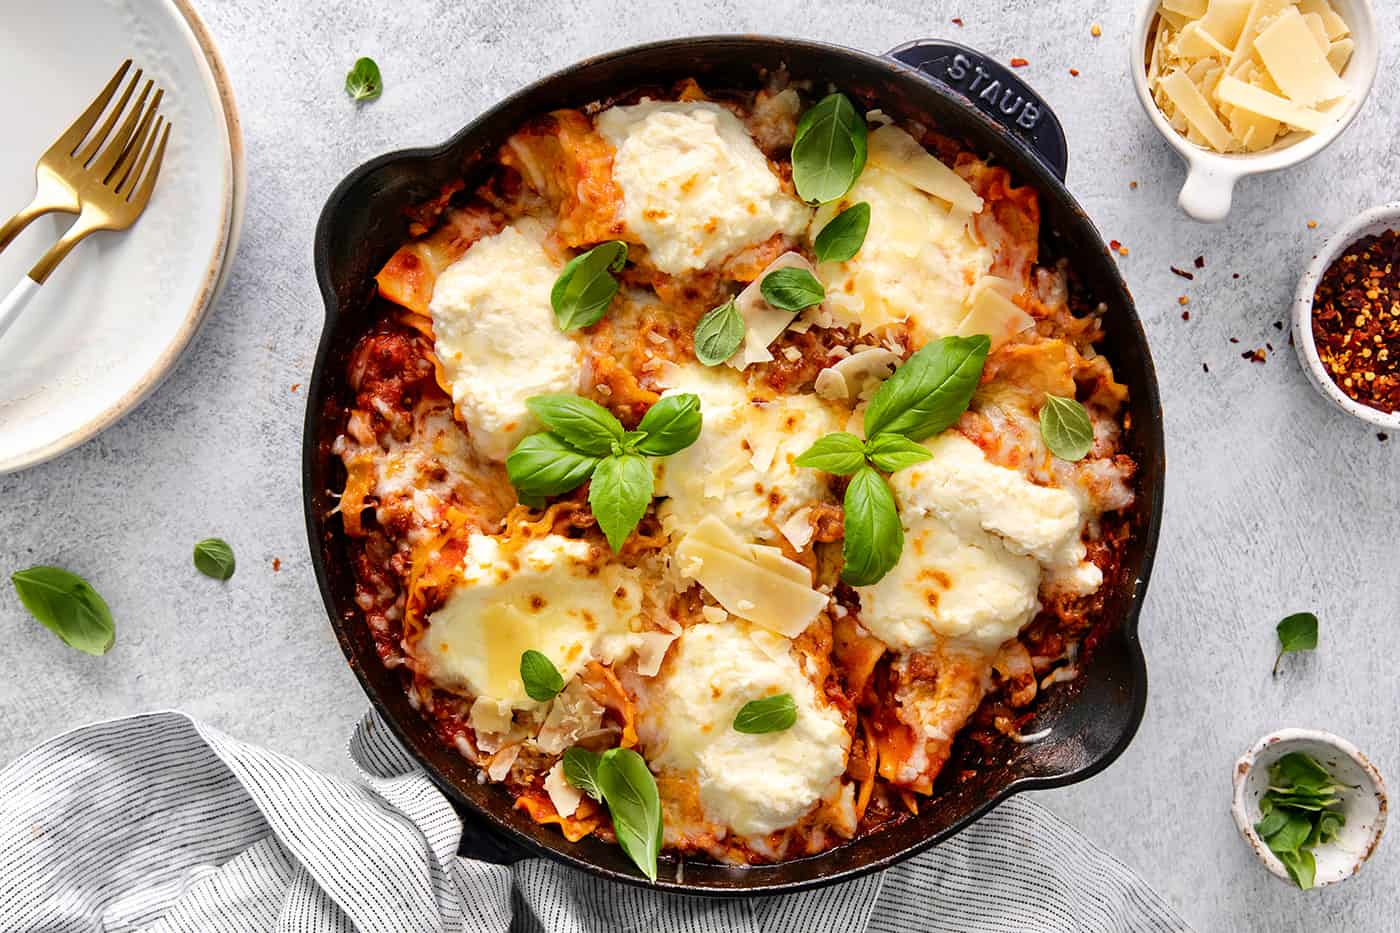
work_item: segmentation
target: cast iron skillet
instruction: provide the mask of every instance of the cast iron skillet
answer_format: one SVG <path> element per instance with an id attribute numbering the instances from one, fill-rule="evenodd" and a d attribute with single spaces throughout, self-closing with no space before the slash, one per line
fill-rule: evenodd
<path id="1" fill-rule="evenodd" d="M 410 707 L 397 673 L 383 668 L 354 599 L 353 577 L 341 524 L 330 513 L 345 476 L 329 445 L 343 428 L 346 355 L 377 314 L 372 276 L 409 234 L 403 208 L 435 195 L 443 182 L 466 174 L 469 184 L 506 138 L 531 116 L 690 76 L 713 88 L 758 86 L 758 70 L 786 67 L 794 78 L 828 82 L 897 118 L 932 123 L 1039 189 L 1042 214 L 1042 258 L 1069 257 L 1081 293 L 1106 304 L 1104 351 L 1130 391 L 1131 428 L 1124 442 L 1140 466 L 1133 538 L 1126 551 L 1124 582 L 1111 588 L 1104 613 L 1113 623 L 1073 683 L 1042 696 L 1032 728 L 1051 728 L 1049 739 L 1012 747 L 1000 764 L 950 786 L 917 817 L 816 856 L 766 867 L 738 868 L 687 861 L 681 880 L 674 859 L 664 859 L 656 886 L 678 892 L 713 895 L 787 893 L 846 880 L 891 865 L 953 835 L 1013 793 L 1080 782 L 1104 768 L 1125 749 L 1140 722 L 1146 698 L 1146 669 L 1136 630 L 1157 539 L 1165 467 L 1160 406 L 1153 364 L 1131 297 L 1096 229 L 1063 186 L 1067 152 L 1062 131 L 1049 107 L 1007 69 L 966 48 L 943 42 L 913 42 L 882 57 L 804 40 L 729 36 L 686 39 L 639 46 L 579 63 L 504 100 L 440 147 L 387 154 L 355 170 L 333 191 L 321 215 L 314 244 L 315 267 L 326 306 L 326 321 L 310 386 L 304 437 L 304 502 L 312 559 L 331 622 L 348 661 L 381 716 L 464 813 L 466 854 L 501 862 L 541 854 L 612 880 L 635 883 L 642 880 L 620 848 L 590 838 L 571 845 L 553 828 L 536 825 L 497 787 L 476 782 L 476 768 L 435 738 L 426 721 Z M 956 754 L 943 773 L 948 778 L 961 770 Z"/>

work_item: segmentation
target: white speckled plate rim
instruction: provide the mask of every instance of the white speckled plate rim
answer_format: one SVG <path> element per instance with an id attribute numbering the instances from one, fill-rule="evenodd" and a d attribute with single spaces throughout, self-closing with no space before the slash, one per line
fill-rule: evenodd
<path id="1" fill-rule="evenodd" d="M 236 105 L 225 67 L 210 34 L 188 0 L 163 0 L 186 24 L 193 47 L 202 63 L 208 92 L 219 104 L 214 110 L 221 115 L 227 143 L 226 182 L 222 198 L 224 219 L 221 236 L 213 252 L 202 284 L 195 295 L 183 323 L 163 352 L 141 378 L 110 405 L 86 423 L 49 443 L 8 458 L 0 454 L 0 474 L 18 471 L 52 459 L 91 439 L 118 421 L 141 403 L 172 372 L 203 322 L 226 282 L 237 248 L 245 206 L 246 175 L 241 128 Z"/>

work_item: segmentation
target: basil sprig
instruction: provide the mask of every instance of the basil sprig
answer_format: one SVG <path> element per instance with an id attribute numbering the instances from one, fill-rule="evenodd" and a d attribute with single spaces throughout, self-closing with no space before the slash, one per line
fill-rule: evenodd
<path id="1" fill-rule="evenodd" d="M 1343 803 L 1340 794 L 1343 788 L 1324 767 L 1304 753 L 1294 752 L 1283 756 L 1269 766 L 1269 788 L 1259 801 L 1261 820 L 1254 825 L 1255 830 L 1284 865 L 1296 885 L 1305 890 L 1314 886 L 1316 866 L 1312 848 L 1335 841 L 1345 823 L 1345 814 L 1337 808 Z"/>
<path id="2" fill-rule="evenodd" d="M 1315 614 L 1308 612 L 1291 614 L 1279 622 L 1276 629 L 1280 643 L 1280 647 L 1273 670 L 1273 675 L 1277 676 L 1280 664 L 1285 654 L 1316 649 L 1318 642 L 1318 619 Z"/>
<path id="3" fill-rule="evenodd" d="M 882 384 L 867 407 L 864 419 L 865 441 L 844 431 L 822 437 L 794 461 L 799 466 L 852 477 L 844 497 L 843 581 L 853 586 L 869 586 L 879 581 L 898 563 L 905 540 L 894 497 L 881 473 L 895 473 L 932 457 L 929 451 L 918 442 L 945 430 L 965 412 L 979 383 L 991 341 L 984 334 L 967 338 L 949 337 L 929 344 L 913 355 Z"/>
<path id="4" fill-rule="evenodd" d="M 723 304 L 711 310 L 700 320 L 693 334 L 694 349 L 697 360 L 704 366 L 717 366 L 729 359 L 743 343 L 746 332 L 746 324 L 736 305 L 736 299 L 732 298 Z"/>
<path id="5" fill-rule="evenodd" d="M 813 241 L 813 251 L 818 262 L 843 262 L 852 259 L 862 247 L 867 234 L 871 216 L 871 205 L 866 202 L 859 202 L 844 210 L 824 226 Z"/>
<path id="6" fill-rule="evenodd" d="M 823 285 L 808 270 L 792 267 L 786 267 L 774 271 L 765 276 L 760 283 L 760 291 L 765 301 L 774 309 L 796 312 L 820 303 L 826 297 Z"/>
<path id="7" fill-rule="evenodd" d="M 234 553 L 230 545 L 220 538 L 209 538 L 196 543 L 193 553 L 193 561 L 197 569 L 203 574 L 214 579 L 225 581 L 231 578 L 235 572 L 236 564 Z"/>
<path id="8" fill-rule="evenodd" d="M 114 644 L 115 632 L 114 622 L 108 605 L 85 579 L 68 571 L 53 566 L 38 566 L 13 573 L 11 579 L 21 602 L 31 615 L 54 633 L 66 644 L 89 655 L 100 656 L 108 652 Z"/>
<path id="9" fill-rule="evenodd" d="M 590 326 L 601 319 L 619 289 L 619 283 L 614 275 L 625 267 L 628 251 L 626 243 L 619 241 L 609 241 L 571 259 L 564 267 L 551 290 L 551 302 L 559 328 L 565 332 Z"/>
<path id="10" fill-rule="evenodd" d="M 1039 416 L 1041 435 L 1048 450 L 1060 459 L 1073 462 L 1083 459 L 1093 447 L 1094 439 L 1092 423 L 1085 407 L 1075 399 L 1047 395 Z"/>
<path id="11" fill-rule="evenodd" d="M 796 706 L 792 696 L 786 693 L 747 702 L 738 712 L 733 722 L 734 731 L 746 734 L 763 734 L 784 731 L 790 728 L 795 724 L 797 716 Z"/>
<path id="12" fill-rule="evenodd" d="M 617 552 L 645 513 L 654 493 L 654 475 L 646 457 L 667 457 L 691 445 L 698 438 L 702 424 L 699 397 L 687 393 L 663 397 L 648 410 L 635 431 L 626 431 L 614 415 L 593 401 L 572 395 L 535 396 L 527 400 L 527 407 L 551 430 L 530 435 L 521 440 L 505 461 L 509 478 L 521 496 L 533 498 L 562 495 L 591 480 L 589 504 L 612 549 Z"/>
<path id="13" fill-rule="evenodd" d="M 520 674 L 526 694 L 537 702 L 549 702 L 563 689 L 565 683 L 561 674 L 551 660 L 539 650 L 530 649 L 522 653 L 519 668 Z"/>
<path id="14" fill-rule="evenodd" d="M 797 126 L 791 156 L 793 182 L 800 197 L 810 203 L 819 204 L 837 200 L 848 192 L 859 176 L 866 162 L 868 133 L 865 121 L 850 99 L 843 94 L 837 93 L 824 98 L 803 114 Z"/>
<path id="15" fill-rule="evenodd" d="M 377 99 L 381 95 L 383 87 L 382 77 L 379 68 L 373 58 L 361 57 L 354 64 L 352 68 L 347 74 L 345 82 L 345 90 L 352 100 L 358 102 Z"/>
<path id="16" fill-rule="evenodd" d="M 662 846 L 663 824 L 659 793 L 653 776 L 644 758 L 634 750 L 617 748 L 607 750 L 601 756 L 582 748 L 572 747 L 563 756 L 564 776 L 571 785 L 607 806 L 619 844 L 650 881 L 656 881 L 658 857 Z"/>

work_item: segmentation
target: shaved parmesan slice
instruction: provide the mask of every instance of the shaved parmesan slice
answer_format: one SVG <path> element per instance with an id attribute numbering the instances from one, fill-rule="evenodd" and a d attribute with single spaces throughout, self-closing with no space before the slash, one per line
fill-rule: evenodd
<path id="1" fill-rule="evenodd" d="M 1345 21 L 1333 8 L 1327 0 L 1300 0 L 1298 7 L 1299 11 L 1306 15 L 1316 15 L 1320 17 L 1326 29 L 1329 40 L 1334 41 L 1350 35 L 1350 30 Z"/>
<path id="2" fill-rule="evenodd" d="M 780 532 L 796 550 L 800 551 L 806 548 L 814 536 L 814 530 L 811 523 L 812 507 L 805 507 L 794 513 L 780 528 Z"/>
<path id="3" fill-rule="evenodd" d="M 562 761 L 555 763 L 547 774 L 543 784 L 545 790 L 558 815 L 562 817 L 570 817 L 575 813 L 582 799 L 582 792 L 568 783 L 564 776 Z"/>
<path id="4" fill-rule="evenodd" d="M 1260 88 L 1245 84 L 1237 79 L 1228 75 L 1221 80 L 1217 91 L 1221 100 L 1246 111 L 1273 119 L 1305 131 L 1317 133 L 1325 129 L 1333 119 L 1330 115 L 1295 104 L 1284 98 L 1271 94 Z"/>
<path id="5" fill-rule="evenodd" d="M 683 575 L 696 579 L 727 612 L 788 638 L 801 634 L 827 605 L 828 598 L 811 587 L 811 574 L 805 567 L 784 557 L 776 549 L 748 544 L 710 515 L 688 533 L 677 549 L 677 557 Z"/>
<path id="6" fill-rule="evenodd" d="M 1253 0 L 1237 42 L 1233 43 L 1234 52 L 1227 64 L 1226 73 L 1235 75 L 1254 54 L 1254 39 L 1269 19 L 1277 15 L 1292 4 L 1292 0 Z"/>
<path id="7" fill-rule="evenodd" d="M 1327 29 L 1322 17 L 1315 13 L 1310 13 L 1303 16 L 1303 20 L 1319 49 L 1324 55 L 1330 50 L 1331 42 Z"/>
<path id="8" fill-rule="evenodd" d="M 1184 72 L 1175 71 L 1161 81 L 1163 89 L 1184 116 L 1189 126 L 1197 131 L 1213 149 L 1224 151 L 1230 146 L 1232 139 L 1230 132 L 1224 125 L 1196 86 Z"/>
<path id="9" fill-rule="evenodd" d="M 1205 15 L 1207 8 L 1207 0 L 1163 0 L 1161 10 L 1179 14 L 1190 19 L 1197 19 Z"/>
<path id="10" fill-rule="evenodd" d="M 1201 21 L 1188 23 L 1181 31 L 1177 41 L 1177 53 L 1186 58 L 1203 58 L 1219 56 L 1229 56 L 1232 50 L 1224 45 L 1205 29 Z"/>
<path id="11" fill-rule="evenodd" d="M 1347 93 L 1347 85 L 1335 74 L 1297 9 L 1290 7 L 1279 15 L 1256 39 L 1255 46 L 1271 77 L 1292 103 L 1306 108 L 1342 97 Z"/>
<path id="12" fill-rule="evenodd" d="M 1016 287 L 1008 281 L 989 276 L 978 282 L 970 301 L 970 309 L 954 333 L 958 336 L 986 335 L 991 339 L 993 351 L 1011 340 L 1017 335 L 1035 327 L 1035 319 L 1004 295 L 1004 286 Z"/>
<path id="13" fill-rule="evenodd" d="M 676 632 L 644 632 L 634 636 L 637 642 L 636 655 L 637 673 L 644 677 L 655 677 L 659 671 L 669 647 L 680 634 Z"/>
<path id="14" fill-rule="evenodd" d="M 817 395 L 826 399 L 856 401 L 874 390 L 882 382 L 891 375 L 900 362 L 898 355 L 883 347 L 871 347 L 854 353 L 819 373 L 814 388 Z"/>
<path id="15" fill-rule="evenodd" d="M 1354 51 L 1354 41 L 1350 38 L 1344 38 L 1331 44 L 1327 57 L 1329 65 L 1339 74 L 1343 73 Z"/>
<path id="16" fill-rule="evenodd" d="M 773 357 L 767 346 L 778 338 L 795 318 L 793 312 L 772 308 L 762 296 L 761 283 L 766 276 L 782 268 L 801 268 L 815 275 L 815 267 L 799 253 L 790 251 L 777 257 L 736 297 L 736 307 L 746 324 L 745 341 L 739 350 L 726 361 L 726 365 L 741 371 L 752 364 L 771 361 Z"/>
<path id="17" fill-rule="evenodd" d="M 1244 30 L 1251 7 L 1251 0 L 1209 0 L 1207 12 L 1199 20 L 1201 28 L 1211 35 L 1219 44 L 1228 48 L 1234 48 Z"/>
<path id="18" fill-rule="evenodd" d="M 891 124 L 879 128 L 868 136 L 868 162 L 892 173 L 911 185 L 948 203 L 955 208 L 975 214 L 983 209 L 983 201 L 964 179 L 930 153 L 907 132 Z"/>

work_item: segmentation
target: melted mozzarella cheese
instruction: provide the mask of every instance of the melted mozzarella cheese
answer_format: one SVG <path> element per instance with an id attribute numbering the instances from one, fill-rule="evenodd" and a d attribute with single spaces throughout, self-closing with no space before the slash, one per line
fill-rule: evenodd
<path id="1" fill-rule="evenodd" d="M 640 709 L 639 730 L 654 768 L 693 774 L 706 819 L 741 836 L 763 836 L 796 823 L 820 801 L 838 794 L 850 742 L 844 721 L 805 674 L 787 639 L 737 621 L 697 624 L 686 629 L 662 678 L 649 688 Z M 731 725 L 739 710 L 746 702 L 785 693 L 791 695 L 798 710 L 795 724 L 787 730 L 757 735 L 741 734 Z"/>
<path id="2" fill-rule="evenodd" d="M 567 682 L 593 658 L 609 664 L 629 656 L 637 640 L 633 630 L 641 610 L 640 572 L 609 561 L 599 566 L 602 555 L 597 545 L 556 535 L 531 540 L 509 551 L 497 537 L 475 534 L 470 539 L 457 584 L 441 607 L 429 616 L 427 629 L 412 649 L 434 681 L 519 710 L 536 706 L 526 693 L 519 674 L 521 654 L 532 648 L 548 656 Z"/>
<path id="3" fill-rule="evenodd" d="M 849 261 L 821 263 L 817 272 L 826 290 L 826 298 L 822 306 L 804 313 L 804 319 L 823 326 L 859 324 L 864 334 L 897 322 L 908 321 L 917 345 L 954 333 L 966 313 L 965 301 L 974 283 L 989 270 L 993 254 L 974 237 L 969 221 L 969 214 L 928 195 L 893 172 L 869 164 L 841 203 L 870 202 L 871 224 L 859 253 Z M 808 232 L 813 239 L 841 207 L 835 202 L 819 209 Z"/>
<path id="4" fill-rule="evenodd" d="M 655 459 L 656 495 L 667 498 L 658 510 L 664 529 L 674 536 L 683 534 L 712 514 L 745 540 L 774 541 L 787 521 L 802 508 L 831 498 L 825 474 L 796 467 L 792 462 L 821 436 L 840 429 L 843 418 L 824 402 L 811 395 L 785 395 L 771 400 L 753 399 L 743 378 L 726 369 L 697 366 L 670 367 L 664 377 L 670 394 L 688 391 L 700 396 L 703 428 L 697 442 L 671 457 Z"/>
<path id="5" fill-rule="evenodd" d="M 905 547 L 895 568 L 877 584 L 860 589 L 863 623 L 880 638 L 899 650 L 923 650 L 943 639 L 955 639 L 988 651 L 1016 634 L 1039 610 L 1038 595 L 1045 570 L 1049 571 L 1052 585 L 1083 594 L 1096 591 L 1103 581 L 1097 566 L 1084 560 L 1083 528 L 1085 520 L 1078 497 L 1065 490 L 1032 484 L 1021 473 L 989 462 L 979 448 L 954 430 L 925 443 L 933 459 L 894 474 L 891 483 L 906 535 Z"/>
<path id="6" fill-rule="evenodd" d="M 468 426 L 474 446 L 485 456 L 500 462 L 524 435 L 540 428 L 524 403 L 532 395 L 576 391 L 581 371 L 581 347 L 557 329 L 549 297 L 560 268 L 541 247 L 542 230 L 532 223 L 523 222 L 479 241 L 438 277 L 430 307 L 438 355 L 458 412 Z"/>
<path id="7" fill-rule="evenodd" d="M 628 229 L 641 239 L 657 269 L 670 275 L 703 268 L 780 232 L 796 237 L 806 225 L 811 211 L 782 190 L 781 184 L 741 121 L 725 108 L 710 102 L 644 102 L 635 106 L 613 107 L 597 116 L 598 131 L 616 149 L 612 175 L 623 193 L 622 217 Z"/>

